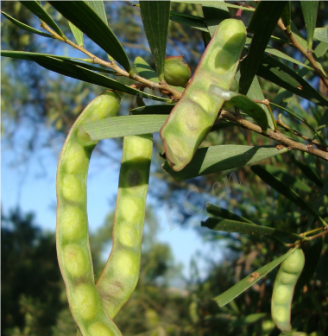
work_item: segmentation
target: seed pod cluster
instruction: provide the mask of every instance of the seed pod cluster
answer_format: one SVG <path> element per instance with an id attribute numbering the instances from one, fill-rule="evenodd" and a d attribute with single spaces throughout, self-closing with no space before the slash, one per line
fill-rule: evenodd
<path id="1" fill-rule="evenodd" d="M 282 332 L 291 331 L 292 329 L 290 322 L 291 312 L 291 305 L 293 297 L 295 286 L 300 275 L 303 269 L 305 262 L 305 258 L 302 249 L 298 248 L 289 256 L 283 261 L 277 274 L 273 290 L 271 310 L 273 319 L 276 325 Z"/>
<path id="2" fill-rule="evenodd" d="M 196 150 L 211 128 L 224 102 L 222 97 L 209 94 L 209 87 L 214 84 L 225 90 L 229 90 L 235 75 L 239 62 L 240 55 L 244 45 L 246 37 L 246 30 L 242 21 L 234 19 L 227 19 L 221 22 L 207 47 L 197 68 L 191 80 L 185 90 L 180 100 L 171 112 L 167 120 L 161 129 L 160 133 L 168 161 L 174 171 L 179 171 L 185 167 L 191 160 Z"/>
<path id="3" fill-rule="evenodd" d="M 115 116 L 120 106 L 121 95 L 113 91 L 107 91 L 94 99 L 84 110 L 73 126 L 64 144 L 59 160 L 57 172 L 57 221 L 56 236 L 57 254 L 60 268 L 66 287 L 69 305 L 73 316 L 83 336 L 112 335 L 121 335 L 119 330 L 111 319 L 107 316 L 99 294 L 95 286 L 88 234 L 88 222 L 86 206 L 87 199 L 86 182 L 90 158 L 97 141 L 92 141 L 80 126 L 86 122 Z"/>
<path id="4" fill-rule="evenodd" d="M 113 318 L 128 299 L 134 290 L 138 281 L 140 265 L 143 228 L 145 216 L 145 208 L 148 189 L 149 170 L 150 166 L 153 143 L 151 134 L 137 136 L 129 136 L 124 138 L 122 160 L 120 174 L 113 233 L 113 245 L 111 253 L 104 270 L 101 275 L 97 283 L 97 287 L 108 315 Z"/>

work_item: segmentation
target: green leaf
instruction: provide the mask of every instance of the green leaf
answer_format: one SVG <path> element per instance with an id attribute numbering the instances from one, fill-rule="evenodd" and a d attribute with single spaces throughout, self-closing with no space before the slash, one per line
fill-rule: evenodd
<path id="1" fill-rule="evenodd" d="M 315 28 L 314 34 L 314 38 L 318 40 L 327 44 L 328 44 L 328 27 L 323 27 L 319 28 Z"/>
<path id="2" fill-rule="evenodd" d="M 247 223 L 239 221 L 232 220 L 219 218 L 215 217 L 209 217 L 205 222 L 201 222 L 201 226 L 206 227 L 212 230 L 218 231 L 231 232 L 237 232 L 242 234 L 257 235 L 262 235 L 274 238 L 286 238 L 291 239 L 294 241 L 300 240 L 303 238 L 296 234 L 273 228 L 264 226 Z"/>
<path id="3" fill-rule="evenodd" d="M 158 82 L 159 80 L 157 74 L 149 64 L 142 58 L 138 56 L 136 58 L 134 62 L 134 65 L 138 74 L 142 77 L 143 77 L 153 82 Z"/>
<path id="4" fill-rule="evenodd" d="M 108 22 L 105 9 L 104 4 L 102 0 L 92 1 L 90 0 L 88 1 L 89 0 L 85 1 L 93 10 L 102 20 L 107 26 L 108 24 Z"/>
<path id="5" fill-rule="evenodd" d="M 166 47 L 168 31 L 168 25 L 170 13 L 170 1 L 140 1 L 139 3 L 140 5 L 141 15 L 147 39 L 155 61 L 156 69 L 160 81 L 164 81 L 164 63 L 166 51 Z"/>
<path id="6" fill-rule="evenodd" d="M 311 167 L 304 163 L 298 160 L 292 155 L 292 157 L 291 155 L 293 161 L 307 178 L 313 182 L 320 188 L 324 187 L 323 186 L 323 183 L 321 179 L 318 175 Z"/>
<path id="7" fill-rule="evenodd" d="M 69 21 L 68 20 L 69 26 L 70 28 L 76 41 L 79 46 L 83 46 L 83 33 L 74 25 Z"/>
<path id="8" fill-rule="evenodd" d="M 279 150 L 274 147 L 266 146 L 254 146 L 232 145 L 219 145 L 198 149 L 195 154 L 192 160 L 185 168 L 178 172 L 172 170 L 167 162 L 164 163 L 163 168 L 174 178 L 178 181 L 181 181 L 199 176 L 236 168 L 246 165 L 250 165 L 261 160 L 289 151 L 286 147 Z"/>
<path id="9" fill-rule="evenodd" d="M 29 9 L 32 13 L 39 17 L 40 20 L 45 22 L 47 24 L 58 34 L 65 40 L 66 40 L 66 38 L 64 34 L 52 18 L 45 10 L 38 1 L 20 1 L 23 5 Z"/>
<path id="10" fill-rule="evenodd" d="M 135 108 L 130 111 L 133 115 L 142 115 L 151 114 L 155 115 L 157 114 L 164 115 L 168 115 L 171 111 L 175 105 L 173 104 L 171 105 L 165 104 L 161 105 L 151 105 L 139 107 Z"/>
<path id="11" fill-rule="evenodd" d="M 190 27 L 193 28 L 203 31 L 208 32 L 208 31 L 204 18 L 196 16 L 189 15 L 181 13 L 177 13 L 172 11 L 170 11 L 170 20 Z"/>
<path id="12" fill-rule="evenodd" d="M 257 75 L 266 79 L 287 90 L 316 104 L 323 106 L 328 106 L 328 100 L 326 99 L 314 88 L 305 80 L 289 67 L 281 62 L 268 55 L 263 55 L 262 63 L 257 71 Z"/>
<path id="13" fill-rule="evenodd" d="M 249 325 L 257 322 L 260 321 L 265 318 L 267 314 L 265 313 L 253 313 L 255 314 L 251 314 L 244 317 L 237 318 L 236 320 L 232 321 L 232 326 L 237 328 L 238 327 L 246 325 Z"/>
<path id="14" fill-rule="evenodd" d="M 231 301 L 238 296 L 271 271 L 276 267 L 295 251 L 295 249 L 292 249 L 285 254 L 276 259 L 268 264 L 262 267 L 246 277 L 238 283 L 223 293 L 216 297 L 214 299 L 220 307 L 222 307 Z"/>
<path id="15" fill-rule="evenodd" d="M 235 213 L 228 210 L 220 207 L 217 205 L 211 203 L 207 203 L 206 206 L 206 208 L 207 212 L 215 216 L 220 217 L 231 220 L 242 222 L 246 222 L 256 225 L 255 223 L 244 217 L 236 215 Z"/>
<path id="16" fill-rule="evenodd" d="M 264 52 L 268 44 L 272 32 L 275 27 L 283 9 L 286 4 L 286 1 L 261 1 L 251 19 L 248 30 L 254 33 L 248 54 L 243 60 L 240 67 L 241 74 L 241 78 L 239 83 L 240 87 L 239 92 L 246 95 L 261 63 Z"/>
<path id="17" fill-rule="evenodd" d="M 151 95 L 125 85 L 115 80 L 90 70 L 86 68 L 88 67 L 78 65 L 70 60 L 66 60 L 61 57 L 55 56 L 50 56 L 39 54 L 23 52 L 7 51 L 1 51 L 1 55 L 13 58 L 25 59 L 32 60 L 44 67 L 52 71 L 74 78 L 87 82 L 123 92 L 134 95 L 138 95 L 141 97 L 149 98 L 155 100 L 166 102 L 170 103 L 170 100 Z"/>
<path id="18" fill-rule="evenodd" d="M 319 1 L 301 1 L 301 7 L 306 27 L 307 35 L 307 49 L 311 51 L 313 43 L 313 38 L 316 25 L 318 11 L 318 7 Z"/>
<path id="19" fill-rule="evenodd" d="M 223 1 L 203 1 L 202 4 L 202 8 L 206 25 L 211 36 L 213 36 L 214 33 L 218 25 L 225 19 L 231 18 L 230 12 L 229 11 L 226 5 Z"/>
<path id="20" fill-rule="evenodd" d="M 92 140 L 98 140 L 110 138 L 121 137 L 133 135 L 137 135 L 158 132 L 166 120 L 168 116 L 156 115 L 131 115 L 129 116 L 120 116 L 113 118 L 108 118 L 101 120 L 86 123 L 82 125 L 82 128 L 88 133 Z"/>
<path id="21" fill-rule="evenodd" d="M 248 97 L 252 100 L 264 100 L 265 98 L 264 96 L 259 82 L 257 76 L 255 76 L 251 85 L 248 91 L 247 96 Z M 269 128 L 270 127 L 273 131 L 276 127 L 276 124 L 273 116 L 268 107 L 263 104 L 258 104 L 257 106 L 261 108 L 265 112 L 267 119 Z M 235 78 L 239 83 L 240 76 L 240 72 L 239 70 L 235 77 Z"/>
<path id="22" fill-rule="evenodd" d="M 262 167 L 258 165 L 251 166 L 251 168 L 254 173 L 260 177 L 263 181 L 269 185 L 275 190 L 296 204 L 301 207 L 301 209 L 306 211 L 320 221 L 323 225 L 328 226 L 325 222 L 309 204 L 307 203 L 293 190 L 278 179 L 268 172 Z"/>
<path id="23" fill-rule="evenodd" d="M 214 84 L 211 84 L 209 89 L 209 93 L 215 95 L 219 96 L 221 98 L 225 99 L 229 104 L 237 107 L 250 116 L 259 124 L 264 132 L 268 129 L 268 118 L 265 112 L 258 104 L 254 102 L 249 98 L 247 96 L 230 91 L 225 90 L 219 87 Z"/>
<path id="24" fill-rule="evenodd" d="M 128 71 L 132 77 L 133 73 L 127 56 L 120 42 L 110 28 L 102 20 L 86 2 L 82 1 L 49 1 L 53 7 L 57 9 L 61 14 L 71 22 L 110 55 L 122 65 L 124 69 Z"/>
<path id="25" fill-rule="evenodd" d="M 22 29 L 23 29 L 29 32 L 40 35 L 45 37 L 52 38 L 53 38 L 53 36 L 47 33 L 45 33 L 27 25 L 19 21 L 12 17 L 8 14 L 2 11 L 1 12 L 2 14 L 13 23 Z"/>
<path id="26" fill-rule="evenodd" d="M 320 42 L 317 46 L 314 51 L 314 54 L 319 58 L 326 54 L 326 53 L 328 49 L 328 41 L 326 42 Z"/>
<path id="27" fill-rule="evenodd" d="M 281 16 L 281 18 L 286 28 L 288 33 L 292 32 L 291 31 L 291 2 L 289 1 L 288 0 L 284 8 L 283 9 Z"/>

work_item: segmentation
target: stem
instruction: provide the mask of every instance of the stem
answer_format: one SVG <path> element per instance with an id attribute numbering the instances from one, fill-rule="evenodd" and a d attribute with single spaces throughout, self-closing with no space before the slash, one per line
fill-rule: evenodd
<path id="1" fill-rule="evenodd" d="M 297 149 L 302 151 L 316 156 L 321 158 L 326 161 L 328 161 L 328 153 L 321 150 L 313 147 L 313 145 L 307 145 L 300 143 L 294 141 L 288 138 L 279 132 L 275 132 L 268 130 L 267 133 L 264 133 L 260 126 L 256 125 L 245 119 L 238 118 L 233 114 L 227 111 L 223 110 L 220 117 L 221 118 L 227 119 L 234 122 L 238 124 L 242 127 L 274 140 L 292 149 Z"/>
<path id="2" fill-rule="evenodd" d="M 178 91 L 170 86 L 164 81 L 157 83 L 144 78 L 136 74 L 131 75 L 126 71 L 118 66 L 114 61 L 109 62 L 101 59 L 96 56 L 87 50 L 82 46 L 80 46 L 68 39 L 64 39 L 58 34 L 51 29 L 46 23 L 42 21 L 41 23 L 41 27 L 50 33 L 54 38 L 66 43 L 85 54 L 92 59 L 94 64 L 99 64 L 112 69 L 115 71 L 117 76 L 123 76 L 128 78 L 133 79 L 141 83 L 154 90 L 167 91 L 176 102 L 182 97 L 182 93 Z"/>

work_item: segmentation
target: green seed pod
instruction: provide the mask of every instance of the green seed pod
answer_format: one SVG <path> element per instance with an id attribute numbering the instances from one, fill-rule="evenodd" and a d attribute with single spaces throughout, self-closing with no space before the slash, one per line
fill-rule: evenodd
<path id="1" fill-rule="evenodd" d="M 271 310 L 273 319 L 276 325 L 282 332 L 291 331 L 292 329 L 290 322 L 291 312 L 291 305 L 295 286 L 305 264 L 305 259 L 303 251 L 299 248 L 293 253 L 285 259 L 281 265 L 279 270 L 277 274 L 273 290 Z"/>
<path id="2" fill-rule="evenodd" d="M 123 150 L 119 181 L 119 187 L 117 199 L 113 232 L 113 246 L 110 256 L 102 273 L 96 285 L 101 297 L 107 313 L 109 317 L 114 318 L 120 309 L 127 301 L 135 289 L 139 275 L 142 238 L 145 215 L 145 210 L 148 187 L 149 172 L 153 145 L 152 140 L 152 134 L 135 136 L 124 137 Z"/>
<path id="3" fill-rule="evenodd" d="M 171 56 L 173 57 L 169 57 L 165 58 L 164 69 L 164 78 L 166 82 L 170 85 L 177 86 L 186 87 L 191 76 L 191 71 L 188 65 L 183 61 L 183 57 L 181 56 Z"/>
<path id="4" fill-rule="evenodd" d="M 233 81 L 239 62 L 240 55 L 244 45 L 246 37 L 246 30 L 244 25 L 240 20 L 232 19 L 227 19 L 221 22 L 205 51 L 197 68 L 192 78 L 178 103 L 171 112 L 167 120 L 161 129 L 160 134 L 163 141 L 167 159 L 173 170 L 179 171 L 185 167 L 191 160 L 195 152 L 200 144 L 204 139 L 211 128 L 224 102 L 223 98 L 208 93 L 210 86 L 214 84 L 225 90 L 229 90 Z"/>
<path id="5" fill-rule="evenodd" d="M 67 295 L 71 312 L 83 336 L 104 335 L 113 336 L 121 335 L 119 330 L 111 319 L 107 316 L 99 294 L 95 286 L 88 234 L 88 223 L 86 207 L 86 183 L 89 164 L 91 154 L 97 142 L 90 139 L 89 135 L 84 132 L 81 126 L 84 122 L 115 116 L 120 106 L 121 94 L 111 91 L 107 91 L 94 99 L 84 110 L 73 126 L 64 144 L 59 160 L 57 172 L 57 221 L 56 236 L 57 254 L 60 268 L 66 287 Z"/>

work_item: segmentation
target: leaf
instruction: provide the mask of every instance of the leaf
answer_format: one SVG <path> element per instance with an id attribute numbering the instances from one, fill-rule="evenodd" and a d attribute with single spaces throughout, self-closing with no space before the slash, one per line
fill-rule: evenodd
<path id="1" fill-rule="evenodd" d="M 254 173 L 260 177 L 263 181 L 269 185 L 275 190 L 296 204 L 301 207 L 301 209 L 306 211 L 320 221 L 323 225 L 328 226 L 325 222 L 310 205 L 303 200 L 297 193 L 278 179 L 268 172 L 262 167 L 258 165 L 255 165 L 250 168 Z"/>
<path id="2" fill-rule="evenodd" d="M 239 84 L 240 86 L 239 92 L 246 95 L 261 63 L 263 55 L 268 43 L 273 30 L 275 27 L 283 9 L 286 4 L 286 1 L 274 1 L 266 2 L 264 1 L 259 3 L 248 27 L 248 30 L 254 33 L 250 47 L 247 55 L 241 62 L 240 70 L 241 76 Z"/>
<path id="3" fill-rule="evenodd" d="M 52 18 L 45 10 L 38 1 L 19 1 L 34 14 L 39 17 L 40 20 L 45 22 L 47 24 L 58 34 L 65 40 L 66 40 L 66 38 L 64 34 Z"/>
<path id="4" fill-rule="evenodd" d="M 189 15 L 181 13 L 175 13 L 177 12 L 170 11 L 170 20 L 178 23 L 184 25 L 203 31 L 208 32 L 208 31 L 204 18 L 196 16 Z"/>
<path id="5" fill-rule="evenodd" d="M 147 39 L 155 61 L 156 69 L 160 81 L 164 81 L 164 63 L 166 51 L 166 47 L 168 31 L 168 26 L 170 11 L 170 1 L 140 1 L 139 3 L 140 5 L 141 15 Z"/>
<path id="6" fill-rule="evenodd" d="M 53 38 L 53 36 L 47 33 L 45 33 L 36 29 L 25 24 L 20 21 L 19 21 L 12 17 L 8 14 L 2 11 L 1 12 L 2 14 L 13 23 L 22 29 L 23 29 L 29 32 L 43 36 L 50 38 Z"/>
<path id="7" fill-rule="evenodd" d="M 1 55 L 14 58 L 25 59 L 33 60 L 40 65 L 52 71 L 74 78 L 87 82 L 123 92 L 134 95 L 138 95 L 141 97 L 149 98 L 151 99 L 170 103 L 172 101 L 162 98 L 148 94 L 133 88 L 125 85 L 115 80 L 105 76 L 89 70 L 86 67 L 74 64 L 74 62 L 70 60 L 69 61 L 57 56 L 46 56 L 41 54 L 29 53 L 25 52 L 5 51 L 1 51 Z"/>
<path id="8" fill-rule="evenodd" d="M 227 8 L 226 4 L 222 1 L 218 1 L 214 2 L 210 1 L 203 1 L 202 4 L 202 8 L 206 25 L 211 36 L 213 36 L 214 33 L 218 25 L 225 19 L 231 18 L 230 12 Z"/>
<path id="9" fill-rule="evenodd" d="M 295 251 L 295 249 L 293 249 L 266 265 L 262 267 L 246 277 L 238 283 L 223 293 L 216 297 L 214 299 L 220 307 L 222 307 L 231 301 L 238 296 L 271 271 L 276 267 Z"/>
<path id="10" fill-rule="evenodd" d="M 86 1 L 85 1 L 93 10 L 102 20 L 107 26 L 108 24 L 108 22 L 105 9 L 103 0 L 99 0 L 95 1 L 88 0 Z"/>
<path id="11" fill-rule="evenodd" d="M 158 82 L 159 80 L 157 74 L 147 62 L 142 58 L 138 56 L 138 57 L 135 58 L 134 65 L 138 74 L 142 77 L 143 77 L 153 82 Z"/>
<path id="12" fill-rule="evenodd" d="M 323 244 L 324 240 L 319 238 L 319 240 L 313 245 L 310 248 L 305 255 L 305 264 L 302 272 L 299 279 L 298 280 L 295 289 L 296 294 L 298 292 L 312 279 L 317 267 L 321 254 L 323 248 Z"/>
<path id="13" fill-rule="evenodd" d="M 256 225 L 255 223 L 244 217 L 236 215 L 236 214 L 226 209 L 222 208 L 217 205 L 211 203 L 207 203 L 206 206 L 206 211 L 211 214 L 217 217 L 221 217 L 227 219 L 233 220 L 241 222 L 246 222 Z"/>
<path id="14" fill-rule="evenodd" d="M 243 326 L 245 325 L 249 325 L 257 322 L 260 321 L 265 318 L 267 314 L 265 313 L 253 313 L 255 314 L 251 314 L 244 317 L 237 318 L 236 320 L 232 321 L 232 326 L 236 328 L 237 327 Z"/>
<path id="15" fill-rule="evenodd" d="M 112 31 L 85 1 L 49 1 L 51 5 L 55 8 L 66 18 L 71 22 L 110 55 L 121 64 L 126 71 L 132 76 L 133 74 L 129 60 L 120 42 Z"/>
<path id="16" fill-rule="evenodd" d="M 248 97 L 252 100 L 260 100 L 260 101 L 265 99 L 259 82 L 257 77 L 255 76 L 251 85 L 248 91 L 247 96 Z M 266 105 L 262 104 L 258 104 L 258 108 L 259 106 L 265 112 L 267 119 L 269 128 L 270 127 L 273 131 L 276 127 L 276 124 L 274 118 L 272 114 Z M 239 83 L 240 76 L 240 72 L 239 70 L 235 77 L 235 78 Z"/>
<path id="17" fill-rule="evenodd" d="M 242 222 L 233 220 L 217 218 L 218 217 L 209 217 L 205 222 L 201 222 L 201 226 L 206 227 L 212 230 L 218 231 L 231 232 L 237 232 L 242 234 L 257 235 L 263 235 L 274 238 L 287 238 L 291 239 L 295 241 L 302 239 L 302 237 L 296 234 L 273 228 L 269 227 Z"/>
<path id="18" fill-rule="evenodd" d="M 320 28 L 315 28 L 314 34 L 314 38 L 318 40 L 327 44 L 328 44 L 328 27 L 324 27 Z"/>
<path id="19" fill-rule="evenodd" d="M 167 115 L 170 113 L 174 106 L 173 104 L 171 105 L 166 104 L 164 105 L 151 105 L 139 107 L 135 108 L 130 111 L 133 115 L 139 115 L 154 114 L 152 115 L 158 114 L 163 115 Z"/>
<path id="20" fill-rule="evenodd" d="M 98 140 L 110 138 L 121 137 L 133 135 L 137 135 L 158 132 L 166 120 L 168 116 L 156 115 L 131 115 L 129 116 L 120 116 L 113 118 L 108 118 L 83 124 L 82 128 L 88 133 L 92 140 Z"/>
<path id="21" fill-rule="evenodd" d="M 307 37 L 307 49 L 310 50 L 312 49 L 314 32 L 315 30 L 317 18 L 318 8 L 319 1 L 315 1 L 311 0 L 313 1 L 301 1 L 301 7 L 306 27 Z"/>
<path id="22" fill-rule="evenodd" d="M 293 161 L 307 178 L 313 182 L 320 188 L 322 188 L 323 187 L 323 183 L 321 179 L 315 171 L 306 164 L 298 160 L 297 160 L 293 155 L 291 156 Z"/>
<path id="23" fill-rule="evenodd" d="M 285 26 L 288 33 L 292 32 L 291 31 L 291 1 L 287 1 L 287 2 L 281 14 L 281 18 Z"/>
<path id="24" fill-rule="evenodd" d="M 76 41 L 79 46 L 83 46 L 83 33 L 74 25 L 69 21 L 68 20 L 69 26 L 70 28 Z"/>
<path id="25" fill-rule="evenodd" d="M 178 172 L 172 170 L 167 162 L 164 163 L 163 168 L 174 178 L 178 181 L 181 181 L 199 176 L 236 168 L 246 165 L 249 165 L 259 161 L 289 151 L 285 148 L 279 150 L 274 147 L 266 146 L 254 146 L 232 145 L 219 145 L 198 149 L 195 154 L 192 160 L 185 168 Z"/>
<path id="26" fill-rule="evenodd" d="M 217 96 L 226 100 L 230 104 L 239 108 L 244 112 L 253 118 L 261 127 L 264 132 L 268 129 L 268 118 L 265 112 L 258 104 L 254 102 L 249 98 L 247 96 L 230 91 L 225 90 L 219 87 L 215 84 L 211 84 L 209 88 L 209 93 Z"/>
<path id="27" fill-rule="evenodd" d="M 268 55 L 263 55 L 262 63 L 257 71 L 257 75 L 266 79 L 287 90 L 316 104 L 323 106 L 328 106 L 328 100 L 326 99 L 315 89 L 305 80 L 289 67 L 281 62 Z"/>

